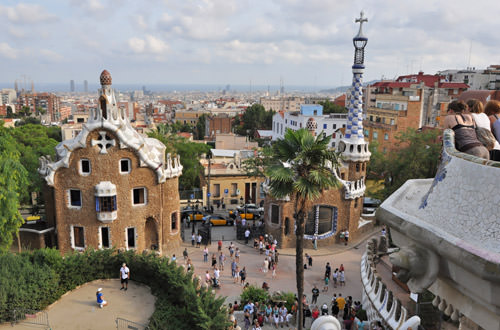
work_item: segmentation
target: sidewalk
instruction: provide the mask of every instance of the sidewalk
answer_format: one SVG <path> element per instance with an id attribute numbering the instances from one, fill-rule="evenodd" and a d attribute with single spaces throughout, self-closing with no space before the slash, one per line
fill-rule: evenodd
<path id="1" fill-rule="evenodd" d="M 342 243 L 335 243 L 329 246 L 325 247 L 318 248 L 317 250 L 313 249 L 309 249 L 304 248 L 304 252 L 314 257 L 327 256 L 342 253 L 348 251 L 352 249 L 357 249 L 360 245 L 365 244 L 368 239 L 377 234 L 380 233 L 380 227 L 376 226 L 369 232 L 355 240 L 350 241 L 347 246 Z M 278 250 L 281 256 L 296 256 L 296 248 L 283 248 Z"/>

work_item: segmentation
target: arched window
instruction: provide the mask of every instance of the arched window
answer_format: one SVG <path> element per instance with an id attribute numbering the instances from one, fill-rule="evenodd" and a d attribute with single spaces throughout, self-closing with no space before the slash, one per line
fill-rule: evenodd
<path id="1" fill-rule="evenodd" d="M 287 236 L 289 234 L 290 230 L 290 221 L 288 217 L 285 218 L 284 235 Z"/>
<path id="2" fill-rule="evenodd" d="M 105 119 L 107 119 L 107 106 L 106 99 L 103 97 L 101 97 L 100 100 L 100 104 L 102 113 L 102 117 Z"/>

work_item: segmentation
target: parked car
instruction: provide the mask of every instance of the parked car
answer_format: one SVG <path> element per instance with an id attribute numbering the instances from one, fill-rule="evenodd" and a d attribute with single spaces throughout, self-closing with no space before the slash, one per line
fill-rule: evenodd
<path id="1" fill-rule="evenodd" d="M 204 221 L 206 222 L 210 222 L 210 225 L 215 226 L 222 226 L 226 225 L 230 226 L 234 225 L 234 220 L 230 219 L 226 219 L 225 217 L 218 215 L 207 215 L 209 216 L 205 216 Z"/>
<path id="2" fill-rule="evenodd" d="M 242 206 L 240 206 L 237 208 L 238 212 L 243 213 L 251 213 L 255 215 L 262 215 L 264 212 L 264 208 L 262 207 L 260 207 L 254 204 L 246 204 Z"/>
<path id="3" fill-rule="evenodd" d="M 238 212 L 238 213 L 242 219 L 252 220 L 254 219 L 258 219 L 261 215 L 262 214 L 256 213 L 242 213 Z M 234 211 L 230 210 L 229 213 L 229 217 L 232 219 L 236 219 L 236 214 Z"/>
<path id="4" fill-rule="evenodd" d="M 182 210 L 181 211 L 181 219 L 186 219 L 186 218 L 190 221 L 192 221 L 194 215 L 194 219 L 195 221 L 199 221 L 203 220 L 203 217 L 207 214 L 199 210 L 194 209 L 190 207 L 186 207 Z"/>
<path id="5" fill-rule="evenodd" d="M 363 202 L 363 210 L 362 215 L 365 216 L 375 216 L 376 209 L 378 208 L 381 203 L 381 201 L 380 200 L 368 197 L 364 197 Z"/>

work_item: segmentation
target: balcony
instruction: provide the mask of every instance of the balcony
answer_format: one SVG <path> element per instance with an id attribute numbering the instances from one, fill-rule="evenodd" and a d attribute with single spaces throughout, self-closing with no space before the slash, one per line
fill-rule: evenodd
<path id="1" fill-rule="evenodd" d="M 102 222 L 105 223 L 110 223 L 117 218 L 117 210 L 110 212 L 98 212 L 97 215 L 97 219 Z"/>

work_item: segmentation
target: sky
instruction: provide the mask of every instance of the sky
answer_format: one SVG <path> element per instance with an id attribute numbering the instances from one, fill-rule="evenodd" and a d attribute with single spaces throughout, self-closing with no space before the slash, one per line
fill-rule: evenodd
<path id="1" fill-rule="evenodd" d="M 79 85 L 85 80 L 96 84 L 103 69 L 110 70 L 114 83 L 167 84 L 279 85 L 282 78 L 284 85 L 319 86 L 350 85 L 354 50 L 352 40 L 360 26 L 354 22 L 362 9 L 369 21 L 363 25 L 363 32 L 369 39 L 365 51 L 365 81 L 384 78 L 391 79 L 401 75 L 422 71 L 432 74 L 444 69 L 484 68 L 492 64 L 500 64 L 500 21 L 498 17 L 500 2 L 483 0 L 470 1 L 458 0 L 388 0 L 373 1 L 341 0 L 49 0 L 1 0 L 0 6 L 0 82 L 14 84 L 15 79 L 47 83 L 69 83 L 73 79 Z"/>

